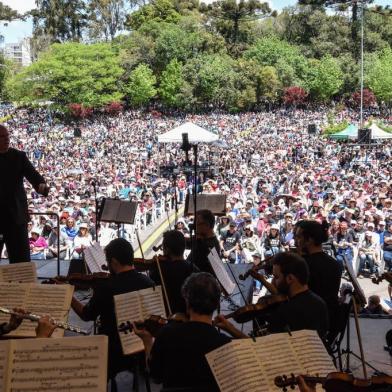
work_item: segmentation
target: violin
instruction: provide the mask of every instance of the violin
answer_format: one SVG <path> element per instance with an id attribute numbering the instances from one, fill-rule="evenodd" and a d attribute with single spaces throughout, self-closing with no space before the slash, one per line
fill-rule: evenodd
<path id="1" fill-rule="evenodd" d="M 372 282 L 375 284 L 379 284 L 381 281 L 386 280 L 391 284 L 392 284 L 392 272 L 386 272 L 381 275 L 382 276 L 372 278 Z"/>
<path id="2" fill-rule="evenodd" d="M 151 259 L 135 258 L 133 261 L 135 268 L 138 272 L 142 272 L 149 271 L 155 268 L 157 262 L 163 262 L 168 259 L 166 256 L 160 255 L 156 255 Z"/>
<path id="3" fill-rule="evenodd" d="M 49 284 L 68 283 L 72 285 L 85 288 L 89 288 L 94 287 L 99 284 L 106 282 L 110 277 L 110 273 L 104 272 L 98 272 L 90 274 L 78 273 L 73 273 L 66 276 L 58 276 L 43 281 L 42 284 Z"/>
<path id="4" fill-rule="evenodd" d="M 241 280 L 245 280 L 253 273 L 251 272 L 256 272 L 260 270 L 260 269 L 264 269 L 269 276 L 272 272 L 272 260 L 273 256 L 270 256 L 265 259 L 261 261 L 258 265 L 254 265 L 247 271 L 243 274 L 241 274 L 237 277 Z"/>
<path id="5" fill-rule="evenodd" d="M 251 304 L 243 306 L 239 308 L 233 312 L 225 316 L 226 319 L 232 318 L 238 323 L 242 324 L 252 320 L 257 317 L 261 316 L 275 307 L 283 303 L 288 301 L 288 297 L 284 295 L 280 294 L 272 295 L 265 296 L 260 298 L 257 304 Z"/>
<path id="6" fill-rule="evenodd" d="M 368 380 L 366 379 L 360 379 L 356 378 L 350 374 L 342 372 L 333 372 L 324 377 L 303 376 L 305 382 L 314 383 L 320 383 L 327 392 L 359 392 L 383 390 L 391 390 L 392 386 L 392 377 L 387 375 L 373 376 Z M 292 374 L 290 377 L 284 376 L 277 376 L 274 381 L 276 386 L 283 389 L 283 391 L 287 391 L 287 387 L 294 389 L 296 384 L 298 384 L 298 378 Z"/>
<path id="7" fill-rule="evenodd" d="M 142 322 L 134 322 L 137 328 L 141 329 L 145 329 L 154 337 L 156 337 L 161 328 L 171 322 L 184 322 L 189 321 L 186 315 L 181 313 L 177 313 L 170 317 L 171 318 L 166 319 L 158 315 L 152 315 L 150 316 Z M 125 321 L 118 326 L 118 332 L 126 334 L 133 332 L 133 323 L 130 321 Z"/>

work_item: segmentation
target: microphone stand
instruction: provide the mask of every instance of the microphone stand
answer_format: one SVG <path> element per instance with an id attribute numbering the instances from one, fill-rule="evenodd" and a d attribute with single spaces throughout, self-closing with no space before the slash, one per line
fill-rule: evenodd
<path id="1" fill-rule="evenodd" d="M 93 187 L 94 192 L 95 208 L 95 214 L 96 212 L 95 221 L 95 230 L 96 242 L 99 242 L 98 237 L 98 232 L 100 225 L 98 221 L 98 211 L 99 207 L 98 203 L 97 194 L 96 183 L 94 179 L 91 183 L 91 184 Z"/>

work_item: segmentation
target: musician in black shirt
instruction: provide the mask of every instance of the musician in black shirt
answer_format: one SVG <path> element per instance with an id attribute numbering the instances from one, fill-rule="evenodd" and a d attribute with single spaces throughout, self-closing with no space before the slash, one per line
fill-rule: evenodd
<path id="1" fill-rule="evenodd" d="M 114 301 L 113 296 L 152 287 L 154 283 L 150 278 L 136 271 L 133 262 L 133 249 L 131 244 L 123 238 L 117 238 L 109 243 L 105 249 L 105 253 L 111 275 L 108 281 L 96 287 L 92 297 L 85 306 L 74 297 L 72 301 L 71 305 L 76 314 L 84 321 L 93 321 L 100 317 L 100 322 L 99 333 L 107 335 L 109 339 L 108 352 L 108 374 L 109 378 L 122 371 L 127 370 L 131 367 L 133 358 L 122 354 L 121 344 L 117 328 L 115 313 Z"/>
<path id="2" fill-rule="evenodd" d="M 182 291 L 186 303 L 190 321 L 183 323 L 172 323 L 163 327 L 154 341 L 151 335 L 146 330 L 138 329 L 134 324 L 135 332 L 143 340 L 152 378 L 158 382 L 162 382 L 164 388 L 191 388 L 198 391 L 219 391 L 218 387 L 206 359 L 205 354 L 229 342 L 231 338 L 218 332 L 216 328 L 212 326 L 212 315 L 219 305 L 220 299 L 220 288 L 215 278 L 211 274 L 203 273 L 195 273 L 188 277 L 183 286 Z"/>
<path id="3" fill-rule="evenodd" d="M 309 271 L 305 261 L 300 255 L 290 252 L 276 254 L 272 260 L 273 266 L 273 274 L 274 278 L 273 283 L 280 294 L 287 295 L 288 300 L 280 304 L 274 309 L 267 309 L 261 317 L 260 323 L 266 320 L 268 324 L 268 331 L 272 333 L 276 333 L 301 330 L 306 329 L 311 330 L 315 330 L 319 333 L 320 337 L 324 337 L 328 327 L 328 314 L 325 302 L 318 296 L 310 290 L 307 284 L 309 276 Z M 236 338 L 242 338 L 247 337 L 221 315 L 218 315 L 215 320 L 218 326 Z"/>
<path id="4" fill-rule="evenodd" d="M 276 255 L 273 260 L 273 269 L 274 283 L 280 293 L 288 296 L 289 300 L 278 307 L 276 311 L 272 313 L 268 320 L 269 325 L 267 329 L 271 332 L 281 332 L 289 330 L 295 331 L 305 329 L 318 331 L 320 337 L 324 337 L 328 329 L 328 315 L 326 303 L 320 297 L 310 290 L 308 285 L 309 273 L 308 267 L 304 259 L 295 253 L 288 252 Z"/>
<path id="5" fill-rule="evenodd" d="M 312 291 L 323 299 L 327 305 L 331 330 L 334 335 L 340 327 L 341 319 L 338 302 L 338 296 L 341 278 L 341 269 L 339 264 L 335 259 L 323 252 L 322 248 L 322 244 L 328 237 L 327 233 L 320 223 L 313 221 L 301 221 L 296 224 L 294 235 L 296 246 L 299 252 L 304 258 L 309 268 L 309 287 Z"/>
<path id="6" fill-rule="evenodd" d="M 215 222 L 215 218 L 210 210 L 199 210 L 196 214 L 196 244 L 192 246 L 192 250 L 187 259 L 190 263 L 200 271 L 208 272 L 215 276 L 215 274 L 208 260 L 208 256 L 212 248 L 215 248 L 218 254 L 220 254 L 220 245 L 214 231 Z"/>
<path id="7" fill-rule="evenodd" d="M 170 307 L 167 306 L 167 301 L 164 294 L 167 313 L 169 314 L 180 313 L 186 313 L 186 308 L 185 301 L 181 293 L 181 288 L 185 280 L 192 272 L 192 267 L 189 262 L 185 261 L 183 256 L 185 249 L 185 236 L 179 231 L 175 230 L 171 230 L 164 233 L 162 245 L 164 257 L 158 260 L 160 271 L 156 265 L 150 272 L 150 278 L 158 285 L 162 285 L 160 273 L 162 273 Z"/>

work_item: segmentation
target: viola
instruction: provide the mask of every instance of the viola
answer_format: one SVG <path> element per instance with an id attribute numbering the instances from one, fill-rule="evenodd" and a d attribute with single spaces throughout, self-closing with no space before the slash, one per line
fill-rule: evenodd
<path id="1" fill-rule="evenodd" d="M 151 259 L 135 258 L 133 262 L 136 270 L 139 272 L 151 271 L 150 270 L 155 268 L 157 262 L 163 262 L 169 259 L 165 256 L 161 255 L 156 255 Z"/>
<path id="2" fill-rule="evenodd" d="M 257 317 L 261 317 L 264 314 L 270 311 L 275 307 L 283 303 L 288 301 L 288 297 L 280 294 L 272 295 L 265 296 L 260 298 L 257 304 L 251 304 L 243 306 L 237 309 L 233 312 L 225 316 L 226 319 L 232 318 L 238 323 L 245 323 L 252 320 Z"/>
<path id="3" fill-rule="evenodd" d="M 373 278 L 372 277 L 372 282 L 375 284 L 379 284 L 381 281 L 386 280 L 391 284 L 392 284 L 392 272 L 386 272 L 381 275 L 381 276 Z"/>
<path id="4" fill-rule="evenodd" d="M 328 392 L 359 392 L 383 390 L 392 390 L 392 377 L 387 375 L 373 376 L 369 379 L 362 379 L 356 378 L 350 374 L 342 372 L 333 372 L 324 377 L 303 376 L 305 382 L 317 384 L 317 383 L 322 384 L 323 388 Z M 276 386 L 283 389 L 283 391 L 287 391 L 287 387 L 294 389 L 296 384 L 298 384 L 298 378 L 292 374 L 290 377 L 284 376 L 277 376 L 274 381 Z"/>
<path id="5" fill-rule="evenodd" d="M 98 272 L 90 274 L 77 273 L 73 273 L 66 276 L 58 276 L 43 281 L 42 284 L 51 284 L 68 283 L 75 286 L 82 287 L 90 288 L 105 282 L 110 278 L 110 273 L 104 272 Z"/>
<path id="6" fill-rule="evenodd" d="M 150 316 L 142 322 L 134 322 L 137 328 L 141 329 L 145 329 L 154 337 L 156 337 L 161 328 L 171 322 L 184 322 L 189 321 L 186 315 L 181 313 L 177 313 L 167 319 L 157 315 L 152 315 Z M 130 321 L 125 321 L 118 326 L 118 332 L 126 334 L 133 332 L 133 323 Z"/>

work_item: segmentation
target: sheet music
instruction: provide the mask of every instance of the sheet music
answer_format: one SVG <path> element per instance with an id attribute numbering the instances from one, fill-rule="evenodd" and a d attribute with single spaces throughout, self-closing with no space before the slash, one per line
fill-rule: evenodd
<path id="1" fill-rule="evenodd" d="M 8 391 L 50 392 L 69 391 L 98 392 L 107 392 L 107 349 L 108 341 L 106 336 L 75 337 L 71 337 L 55 339 L 50 338 L 38 339 L 13 340 L 11 346 L 11 374 Z"/>
<path id="2" fill-rule="evenodd" d="M 235 340 L 205 355 L 207 360 L 221 391 L 228 392 L 246 392 L 250 391 L 269 392 L 269 388 L 265 381 L 265 377 L 263 377 L 263 372 L 259 365 L 254 352 L 251 339 L 243 339 L 241 340 Z"/>
<path id="3" fill-rule="evenodd" d="M 298 359 L 304 368 L 306 373 L 311 374 L 315 374 L 317 373 L 323 376 L 327 375 L 328 373 L 336 371 L 336 369 L 333 365 L 329 356 L 316 331 L 305 330 L 301 331 L 297 331 L 293 333 L 294 339 L 290 338 L 292 346 Z"/>
<path id="4" fill-rule="evenodd" d="M 7 377 L 8 366 L 9 360 L 8 362 L 9 344 L 11 342 L 3 340 L 5 341 L 0 341 L 0 392 L 6 392 L 5 385 L 5 384 Z"/>
<path id="5" fill-rule="evenodd" d="M 34 283 L 37 281 L 36 266 L 35 262 L 26 262 L 24 263 L 19 263 L 4 265 L 0 265 L 0 282 L 11 282 L 30 283 Z"/>
<path id="6" fill-rule="evenodd" d="M 17 283 L 8 283 L 0 282 L 0 306 L 11 310 L 14 308 L 23 308 L 26 295 L 28 291 L 29 284 Z M 9 320 L 10 316 L 6 314 L 0 313 L 0 323 L 8 322 Z"/>
<path id="7" fill-rule="evenodd" d="M 102 248 L 98 242 L 95 242 L 94 244 L 84 250 L 84 255 L 86 263 L 92 273 L 100 272 L 104 272 L 103 268 L 102 270 L 102 265 L 107 265 L 106 257 L 104 252 Z"/>
<path id="8" fill-rule="evenodd" d="M 243 392 L 251 390 L 259 392 L 270 391 L 282 391 L 274 385 L 275 376 L 306 374 L 324 376 L 336 370 L 322 342 L 315 331 L 303 331 L 292 332 L 292 336 L 286 333 L 273 334 L 257 338 L 255 343 L 252 339 L 240 340 L 235 340 L 207 354 L 207 361 L 222 392 Z M 323 391 L 322 387 L 318 384 L 317 391 Z M 236 362 L 235 368 L 231 365 Z"/>
<path id="9" fill-rule="evenodd" d="M 144 320 L 152 315 L 166 316 L 161 286 L 155 286 L 155 288 L 150 288 L 114 296 L 115 307 L 117 323 L 118 326 L 123 323 Z M 127 334 L 123 333 L 119 333 L 123 351 L 125 355 L 143 351 L 144 347 L 141 339 L 132 332 Z"/>
<path id="10" fill-rule="evenodd" d="M 256 355 L 260 362 L 262 368 L 265 372 L 265 383 L 269 385 L 269 391 L 282 391 L 274 385 L 274 380 L 276 376 L 287 375 L 293 374 L 297 375 L 305 373 L 290 345 L 290 336 L 286 333 L 283 334 L 274 334 L 266 336 L 262 338 L 257 338 L 254 344 Z"/>
<path id="11" fill-rule="evenodd" d="M 219 256 L 215 248 L 212 248 L 208 256 L 208 259 L 215 273 L 217 279 L 224 289 L 229 295 L 232 294 L 236 286 L 234 282 L 232 281 Z"/>
<path id="12" fill-rule="evenodd" d="M 23 283 L 0 283 L 0 306 L 11 310 L 17 307 L 41 316 L 45 315 L 49 315 L 57 321 L 65 322 L 67 320 L 72 298 L 73 290 L 73 286 L 67 285 L 45 285 L 33 283 L 29 284 Z M 10 332 L 7 336 L 28 337 L 35 337 L 35 331 L 36 323 L 28 320 L 23 320 L 22 324 L 15 330 Z M 52 337 L 60 337 L 64 335 L 64 330 L 58 328 L 53 333 Z M 9 320 L 9 316 L 4 314 L 0 314 L 0 323 L 5 322 Z"/>

